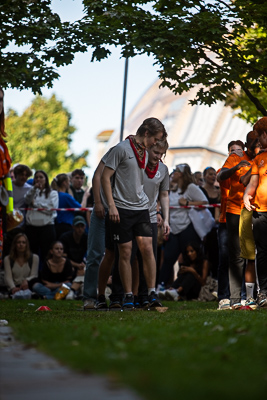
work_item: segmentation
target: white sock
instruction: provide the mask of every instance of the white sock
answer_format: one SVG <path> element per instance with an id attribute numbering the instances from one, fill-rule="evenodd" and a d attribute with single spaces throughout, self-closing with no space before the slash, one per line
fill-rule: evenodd
<path id="1" fill-rule="evenodd" d="M 155 292 L 156 291 L 155 288 L 148 288 L 148 295 L 152 294 L 151 293 L 151 292 Z"/>
<path id="2" fill-rule="evenodd" d="M 246 290 L 246 298 L 248 299 L 252 297 L 253 299 L 254 297 L 254 291 L 255 283 L 245 282 Z"/>

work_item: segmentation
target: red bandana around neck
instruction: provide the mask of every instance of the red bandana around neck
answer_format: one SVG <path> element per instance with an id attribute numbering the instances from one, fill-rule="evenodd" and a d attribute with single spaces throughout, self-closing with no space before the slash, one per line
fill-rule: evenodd
<path id="1" fill-rule="evenodd" d="M 148 177 L 148 178 L 153 179 L 157 172 L 158 171 L 159 163 L 158 163 L 155 168 L 151 170 L 148 166 L 147 164 L 145 171 Z"/>
<path id="2" fill-rule="evenodd" d="M 128 139 L 133 150 L 137 161 L 138 163 L 139 168 L 144 169 L 145 169 L 146 152 L 145 147 L 145 146 L 141 144 L 136 141 L 133 135 L 131 135 L 126 138 L 127 139 Z"/>

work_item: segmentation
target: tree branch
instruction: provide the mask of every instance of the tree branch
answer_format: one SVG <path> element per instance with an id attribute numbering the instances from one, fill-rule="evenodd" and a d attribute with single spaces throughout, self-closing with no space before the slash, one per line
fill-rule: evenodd
<path id="1" fill-rule="evenodd" d="M 263 116 L 267 116 L 267 111 L 258 99 L 252 95 L 252 93 L 247 89 L 243 83 L 240 83 L 240 85 L 242 89 L 246 94 L 250 101 L 254 103 L 258 111 L 259 110 L 262 114 Z"/>

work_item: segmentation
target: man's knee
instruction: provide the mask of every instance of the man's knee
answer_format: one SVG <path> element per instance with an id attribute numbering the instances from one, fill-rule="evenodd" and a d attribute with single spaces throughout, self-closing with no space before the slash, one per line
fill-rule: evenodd
<path id="1" fill-rule="evenodd" d="M 153 252 L 152 239 L 151 237 L 140 237 L 136 239 L 137 241 L 138 246 L 143 258 L 147 258 L 153 256 Z"/>
<path id="2" fill-rule="evenodd" d="M 119 252 L 119 256 L 121 260 L 129 260 L 131 256 L 132 248 L 132 242 L 126 242 L 128 243 L 118 244 Z"/>

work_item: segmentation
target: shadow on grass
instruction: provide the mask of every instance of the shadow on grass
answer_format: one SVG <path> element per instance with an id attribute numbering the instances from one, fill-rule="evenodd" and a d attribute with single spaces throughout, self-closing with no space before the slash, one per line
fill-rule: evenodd
<path id="1" fill-rule="evenodd" d="M 114 382 L 127 385 L 135 389 L 145 398 L 155 400 L 170 397 L 176 397 L 188 400 L 196 397 L 201 400 L 209 398 L 226 399 L 265 397 L 267 390 L 267 377 L 266 364 L 267 344 L 266 340 L 267 314 L 266 310 L 252 311 L 217 311 L 217 303 L 181 302 L 181 303 L 167 302 L 163 304 L 169 308 L 165 313 L 148 311 L 116 312 L 77 311 L 81 304 L 75 301 L 45 301 L 4 301 L 0 303 L 1 311 L 1 319 L 6 319 L 14 330 L 17 339 L 36 347 L 76 370 L 83 372 L 105 374 Z M 51 312 L 35 312 L 40 305 L 49 305 Z"/>

